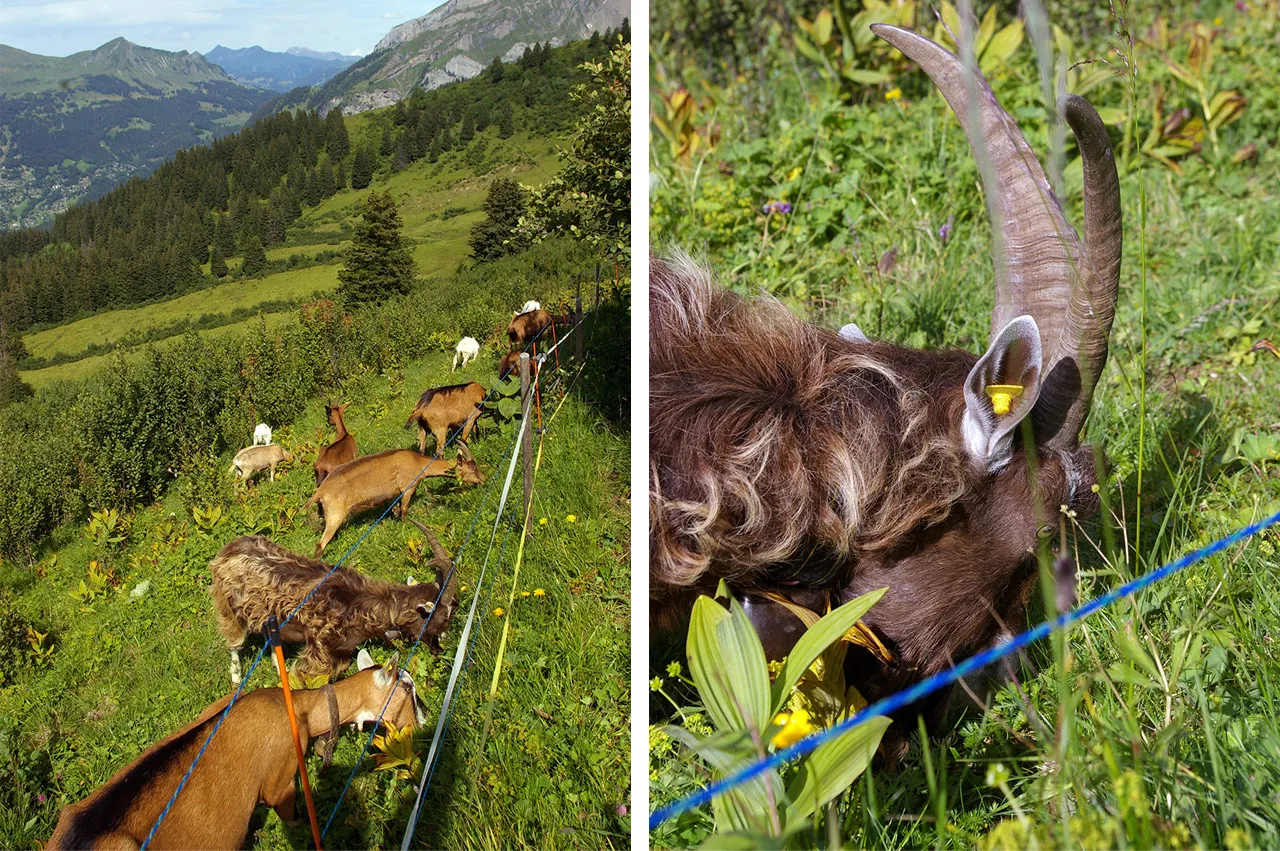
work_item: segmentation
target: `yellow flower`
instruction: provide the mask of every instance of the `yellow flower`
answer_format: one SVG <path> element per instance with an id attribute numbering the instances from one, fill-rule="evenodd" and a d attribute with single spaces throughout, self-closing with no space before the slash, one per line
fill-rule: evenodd
<path id="1" fill-rule="evenodd" d="M 571 523 L 575 523 L 577 520 L 576 515 L 570 514 L 565 517 L 567 522 Z"/>
<path id="2" fill-rule="evenodd" d="M 543 517 L 538 520 L 539 525 L 547 525 L 548 521 L 548 518 L 544 517 Z"/>
<path id="3" fill-rule="evenodd" d="M 1221 26 L 1223 22 L 1223 17 L 1214 17 L 1213 22 L 1214 26 Z"/>
<path id="4" fill-rule="evenodd" d="M 465 584 L 461 584 L 459 588 L 460 592 L 465 592 L 468 588 L 469 587 Z"/>
<path id="5" fill-rule="evenodd" d="M 787 181 L 792 181 L 799 177 L 803 171 L 802 167 L 797 166 L 788 172 L 787 177 Z"/>
<path id="6" fill-rule="evenodd" d="M 533 593 L 534 596 L 539 597 L 545 597 L 545 591 L 541 588 L 537 588 Z"/>
<path id="7" fill-rule="evenodd" d="M 786 748 L 804 738 L 816 730 L 810 721 L 810 714 L 805 710 L 801 709 L 791 713 L 779 713 L 774 719 L 774 724 L 783 727 L 770 740 L 771 745 L 776 749 Z"/>
<path id="8" fill-rule="evenodd" d="M 526 598 L 530 596 L 530 592 L 526 591 L 521 591 L 521 596 L 522 598 Z"/>
<path id="9" fill-rule="evenodd" d="M 902 93 L 900 89 L 896 87 L 886 92 L 884 96 L 886 101 L 901 100 Z"/>
<path id="10" fill-rule="evenodd" d="M 505 614 L 505 610 L 500 607 L 494 609 L 493 613 L 495 617 L 503 617 Z"/>

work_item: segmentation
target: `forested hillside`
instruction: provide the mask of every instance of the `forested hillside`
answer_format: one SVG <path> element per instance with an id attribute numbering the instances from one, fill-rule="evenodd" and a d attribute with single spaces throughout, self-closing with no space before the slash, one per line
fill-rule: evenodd
<path id="1" fill-rule="evenodd" d="M 605 38 L 531 52 L 517 63 L 495 63 L 476 79 L 429 92 L 417 90 L 406 101 L 367 119 L 377 126 L 369 141 L 353 144 L 340 110 L 322 118 L 316 110 L 279 113 L 208 146 L 186 149 L 148 178 L 132 180 L 95 202 L 80 205 L 57 217 L 50 231 L 22 230 L 0 235 L 0 344 L 21 358 L 15 337 L 31 327 L 56 324 L 80 315 L 162 299 L 214 285 L 227 271 L 226 260 L 283 243 L 287 228 L 301 215 L 303 206 L 317 204 L 344 187 L 365 188 L 376 170 L 396 172 L 423 158 L 433 163 L 445 152 L 465 148 L 491 125 L 503 139 L 518 131 L 540 137 L 570 128 L 578 108 L 567 95 L 587 78 L 580 65 L 608 54 Z"/>

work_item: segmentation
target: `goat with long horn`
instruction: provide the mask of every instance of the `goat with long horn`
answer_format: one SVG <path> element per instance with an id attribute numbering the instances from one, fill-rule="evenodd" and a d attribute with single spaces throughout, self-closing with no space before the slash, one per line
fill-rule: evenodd
<path id="1" fill-rule="evenodd" d="M 889 591 L 864 619 L 889 652 L 850 651 L 850 675 L 869 700 L 901 689 L 998 641 L 1021 626 L 1037 577 L 1037 544 L 1064 504 L 1084 517 L 1096 510 L 1094 450 L 1079 440 L 1106 354 L 1118 289 L 1121 231 L 1118 176 L 1105 126 L 1088 102 L 1069 94 L 1058 103 L 1078 142 L 1084 166 L 1084 240 L 1069 225 L 1039 162 L 980 74 L 928 39 L 901 28 L 873 24 L 873 31 L 923 67 L 959 118 L 981 169 L 995 237 L 995 302 L 988 348 L 980 357 L 961 350 L 924 351 L 867 339 L 853 325 L 838 333 L 801 321 L 773 299 L 750 300 L 714 285 L 710 274 L 683 255 L 651 261 L 650 384 L 651 629 L 679 636 L 694 598 L 728 579 L 745 603 L 770 655 L 786 655 L 800 630 L 798 621 L 765 595 L 781 594 L 820 609 L 887 585 Z M 918 710 L 934 719 L 946 696 Z"/>

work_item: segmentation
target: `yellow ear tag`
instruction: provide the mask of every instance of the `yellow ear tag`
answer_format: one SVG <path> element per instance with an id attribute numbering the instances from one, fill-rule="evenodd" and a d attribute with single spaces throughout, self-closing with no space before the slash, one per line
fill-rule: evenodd
<path id="1" fill-rule="evenodd" d="M 1012 400 L 1020 396 L 1024 389 L 1022 385 L 987 385 L 986 390 L 987 395 L 991 398 L 994 412 L 997 415 L 1003 416 L 1009 413 Z"/>

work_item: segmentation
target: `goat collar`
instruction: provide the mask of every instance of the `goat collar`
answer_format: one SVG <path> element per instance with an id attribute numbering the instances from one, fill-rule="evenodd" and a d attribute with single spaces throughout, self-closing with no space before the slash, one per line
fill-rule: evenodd
<path id="1" fill-rule="evenodd" d="M 329 729 L 320 736 L 320 750 L 322 757 L 322 770 L 328 768 L 331 764 L 340 724 L 338 702 L 335 690 L 332 684 L 326 683 L 321 689 L 327 700 L 330 724 Z"/>

